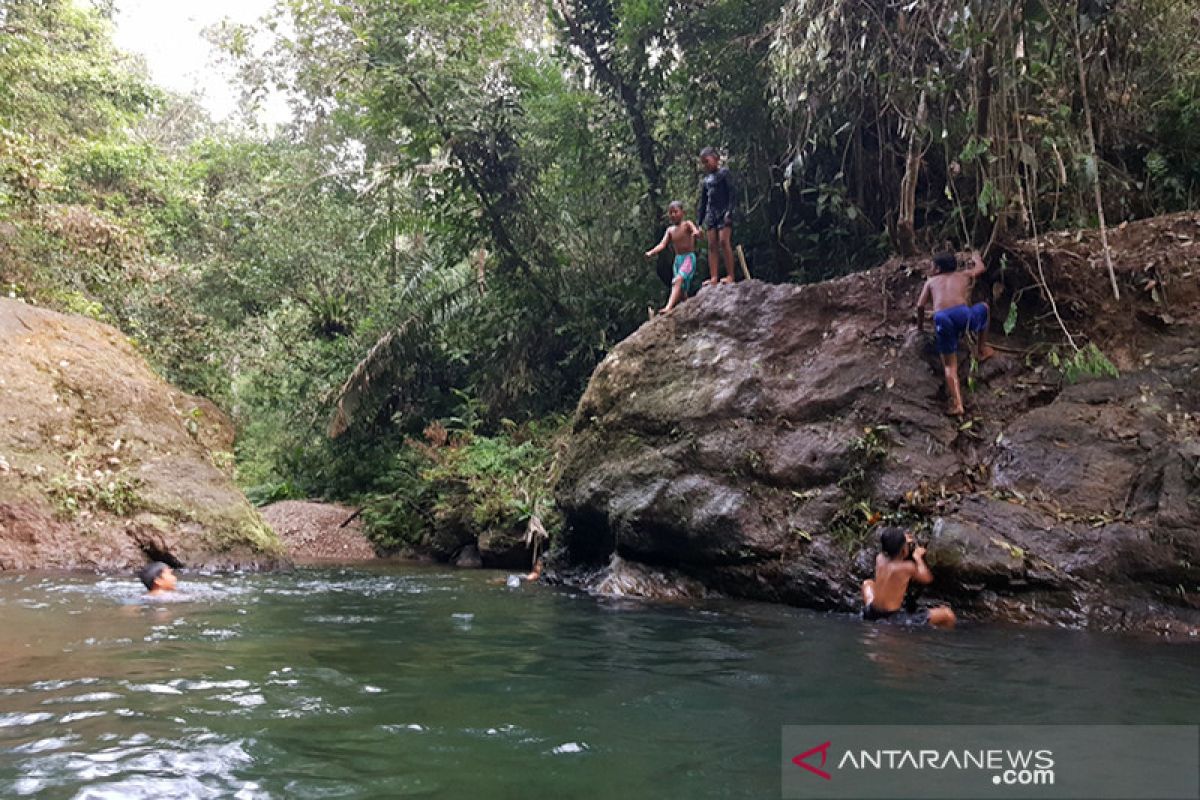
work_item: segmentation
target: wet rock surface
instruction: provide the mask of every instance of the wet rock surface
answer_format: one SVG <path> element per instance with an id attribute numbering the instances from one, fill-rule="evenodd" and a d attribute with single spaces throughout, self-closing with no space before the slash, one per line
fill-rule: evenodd
<path id="1" fill-rule="evenodd" d="M 283 554 L 278 541 L 231 480 L 233 427 L 211 402 L 183 394 L 155 375 L 118 330 L 86 318 L 52 312 L 12 300 L 0 299 L 0 569 L 78 568 L 108 570 L 133 568 L 152 558 L 190 567 L 258 567 L 279 564 Z"/>
<path id="2" fill-rule="evenodd" d="M 874 270 L 815 286 L 773 286 L 756 282 L 706 289 L 670 316 L 654 319 L 614 349 L 598 367 L 577 410 L 556 496 L 568 520 L 566 550 L 571 564 L 603 564 L 615 553 L 625 561 L 671 570 L 725 594 L 832 610 L 857 609 L 860 582 L 870 574 L 879 523 L 916 526 L 937 579 L 923 597 L 950 602 L 969 618 L 1194 632 L 1200 620 L 1200 246 L 1200 216 L 1180 215 L 1127 225 L 1111 236 L 1123 298 L 1113 300 L 1090 232 L 1011 246 L 975 289 L 993 305 L 991 333 L 1003 350 L 973 369 L 961 351 L 966 418 L 947 417 L 940 365 L 929 334 L 918 334 L 911 315 L 925 265 L 895 261 Z M 1047 313 L 1048 289 L 1078 343 L 1094 342 L 1120 367 L 1120 376 L 1066 375 L 1067 344 L 1060 344 L 1057 368 L 1046 344 L 1064 339 Z M 1038 285 L 1032 260 L 1041 257 L 1047 290 Z M 1000 334 L 1014 302 L 1012 336 Z"/>

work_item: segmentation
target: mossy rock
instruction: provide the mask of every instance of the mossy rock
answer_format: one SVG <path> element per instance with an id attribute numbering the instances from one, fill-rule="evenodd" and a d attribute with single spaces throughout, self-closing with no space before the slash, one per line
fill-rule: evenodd
<path id="1" fill-rule="evenodd" d="M 219 454 L 232 448 L 232 426 L 213 404 L 177 391 L 155 374 L 118 330 L 88 318 L 52 312 L 12 300 L 0 299 L 0 351 L 4 352 L 5 368 L 0 388 L 0 511 L 12 524 L 0 527 L 0 568 L 128 568 L 156 554 L 188 566 L 265 566 L 281 561 L 282 544 L 234 484 Z"/>

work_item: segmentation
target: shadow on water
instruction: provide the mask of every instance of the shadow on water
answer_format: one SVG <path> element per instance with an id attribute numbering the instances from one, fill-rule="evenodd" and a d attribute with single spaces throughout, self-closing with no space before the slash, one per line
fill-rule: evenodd
<path id="1" fill-rule="evenodd" d="M 185 580 L 187 602 L 142 603 L 135 585 L 111 579 L 22 575 L 0 579 L 0 797 L 78 798 L 221 797 L 250 798 L 381 797 L 597 798 L 777 796 L 780 725 L 819 722 L 1195 722 L 1200 708 L 1194 650 L 1071 631 L 965 627 L 952 633 L 866 625 L 854 619 L 753 604 L 717 602 L 688 607 L 603 599 L 532 584 L 513 589 L 491 583 L 489 574 L 392 565 Z"/>

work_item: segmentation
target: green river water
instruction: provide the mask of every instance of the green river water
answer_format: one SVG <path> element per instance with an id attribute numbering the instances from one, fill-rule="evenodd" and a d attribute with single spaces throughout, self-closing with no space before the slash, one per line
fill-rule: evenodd
<path id="1" fill-rule="evenodd" d="M 779 797 L 780 728 L 783 724 L 894 722 L 1124 722 L 1195 723 L 1200 717 L 1200 656 L 1195 648 L 1083 632 L 967 625 L 951 633 L 867 625 L 851 617 L 743 603 L 680 607 L 607 600 L 538 584 L 511 589 L 491 582 L 498 574 L 387 565 L 299 570 L 289 573 L 182 579 L 187 602 L 141 603 L 134 583 L 111 578 L 11 575 L 0 580 L 0 798 L 714 798 Z"/>

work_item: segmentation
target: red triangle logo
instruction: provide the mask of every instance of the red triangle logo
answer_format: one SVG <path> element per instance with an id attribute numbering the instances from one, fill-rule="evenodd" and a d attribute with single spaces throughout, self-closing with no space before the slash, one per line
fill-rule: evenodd
<path id="1" fill-rule="evenodd" d="M 806 762 L 808 758 L 820 752 L 820 767 L 825 766 L 831 741 L 826 742 L 810 749 L 796 756 L 792 759 L 792 763 L 807 770 L 812 773 L 826 780 L 831 780 L 831 775 L 823 770 Z"/>

